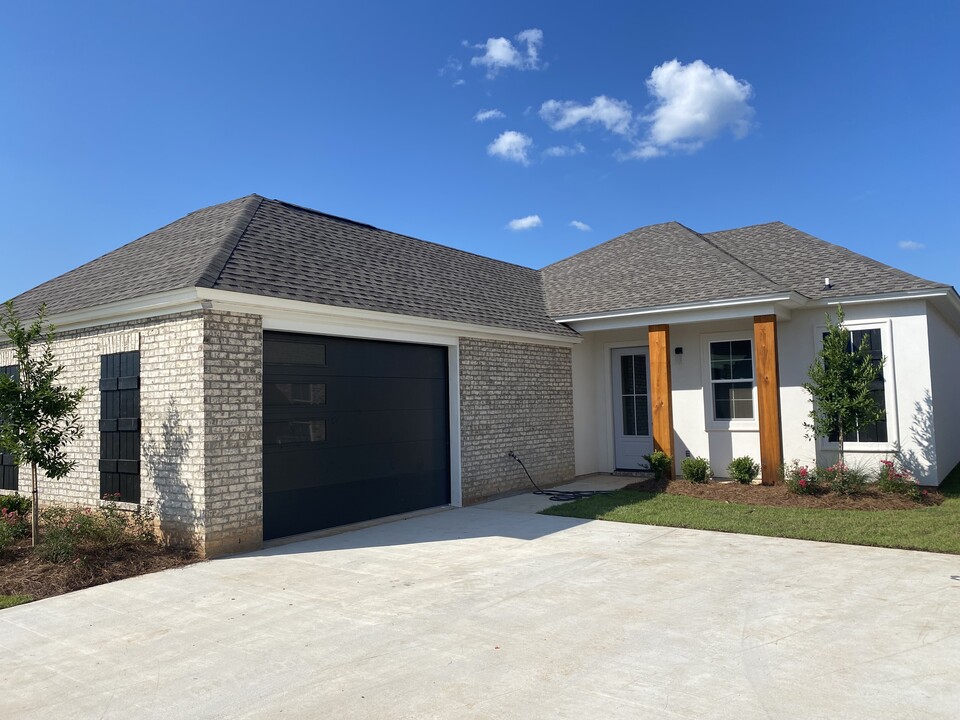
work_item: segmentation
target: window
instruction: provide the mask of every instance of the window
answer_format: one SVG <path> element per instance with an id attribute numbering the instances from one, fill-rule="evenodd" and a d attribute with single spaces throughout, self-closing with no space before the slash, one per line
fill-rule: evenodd
<path id="1" fill-rule="evenodd" d="M 754 420 L 752 340 L 737 339 L 733 340 L 710 341 L 709 346 L 709 367 L 713 414 L 713 421 Z"/>
<path id="2" fill-rule="evenodd" d="M 646 356 L 642 354 L 625 354 L 620 358 L 623 435 L 628 436 L 650 436 L 648 413 L 648 392 Z"/>
<path id="3" fill-rule="evenodd" d="M 880 374 L 871 387 L 871 394 L 882 410 L 886 408 L 885 388 L 881 328 L 866 328 L 862 329 L 851 329 L 848 345 L 848 351 L 852 353 L 864 342 L 869 351 L 873 365 L 880 366 Z M 884 443 L 888 442 L 887 422 L 885 417 L 875 422 L 861 425 L 852 431 L 847 433 L 844 438 L 845 443 L 858 442 L 862 443 L 869 442 Z M 839 438 L 837 432 L 833 432 L 828 438 L 830 442 L 837 442 Z"/>
<path id="4" fill-rule="evenodd" d="M 18 477 L 19 475 L 18 466 L 14 463 L 13 456 L 7 453 L 0 453 L 0 489 L 18 491 Z M 16 365 L 0 366 L 0 374 L 16 378 L 18 374 L 18 369 Z"/>
<path id="5" fill-rule="evenodd" d="M 100 388 L 101 396 L 101 413 L 100 428 L 101 448 L 99 468 L 101 496 L 108 495 L 125 502 L 140 503 L 140 352 L 133 351 L 102 355 Z"/>

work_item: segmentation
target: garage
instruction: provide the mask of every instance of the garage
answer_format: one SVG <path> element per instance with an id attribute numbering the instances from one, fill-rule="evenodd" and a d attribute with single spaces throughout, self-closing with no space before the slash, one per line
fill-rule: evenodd
<path id="1" fill-rule="evenodd" d="M 267 540 L 450 503 L 449 397 L 447 347 L 276 332 L 264 332 L 263 532 Z"/>

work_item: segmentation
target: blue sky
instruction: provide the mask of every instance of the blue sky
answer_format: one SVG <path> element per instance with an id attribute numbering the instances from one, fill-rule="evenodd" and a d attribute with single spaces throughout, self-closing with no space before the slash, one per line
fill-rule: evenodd
<path id="1" fill-rule="evenodd" d="M 5 267 L 0 295 L 10 297 L 194 210 L 253 192 L 516 263 L 540 267 L 639 226 L 674 220 L 704 232 L 778 220 L 924 277 L 960 286 L 960 85 L 960 4 L 952 0 L 915 2 L 713 2 L 676 3 L 436 2 L 177 2 L 7 3 L 0 32 L 0 191 L 0 246 Z"/>

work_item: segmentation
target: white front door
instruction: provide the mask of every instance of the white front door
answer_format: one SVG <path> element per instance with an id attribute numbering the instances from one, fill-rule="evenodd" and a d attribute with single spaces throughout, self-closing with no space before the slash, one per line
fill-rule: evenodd
<path id="1" fill-rule="evenodd" d="M 612 363 L 615 466 L 617 470 L 631 470 L 646 469 L 650 466 L 642 457 L 653 451 L 648 383 L 649 368 L 646 348 L 616 348 L 612 352 Z"/>

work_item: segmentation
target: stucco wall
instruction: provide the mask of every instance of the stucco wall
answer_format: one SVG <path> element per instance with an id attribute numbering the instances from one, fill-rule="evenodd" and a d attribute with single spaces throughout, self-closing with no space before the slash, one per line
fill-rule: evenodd
<path id="1" fill-rule="evenodd" d="M 574 476 L 574 448 L 571 355 L 569 348 L 469 338 L 459 339 L 461 459 L 463 500 L 467 503 L 502 492 L 531 487 L 519 464 L 507 456 L 510 451 L 518 452 L 536 482 L 551 486 Z"/>
<path id="2" fill-rule="evenodd" d="M 957 371 L 960 366 L 960 336 L 932 306 L 928 306 L 928 332 L 931 354 L 932 419 L 935 428 L 936 474 L 938 482 L 942 482 L 946 476 L 960 461 L 960 382 L 957 377 Z M 919 426 L 925 426 L 931 418 L 930 410 L 925 399 L 919 413 L 915 413 L 914 423 Z"/>

